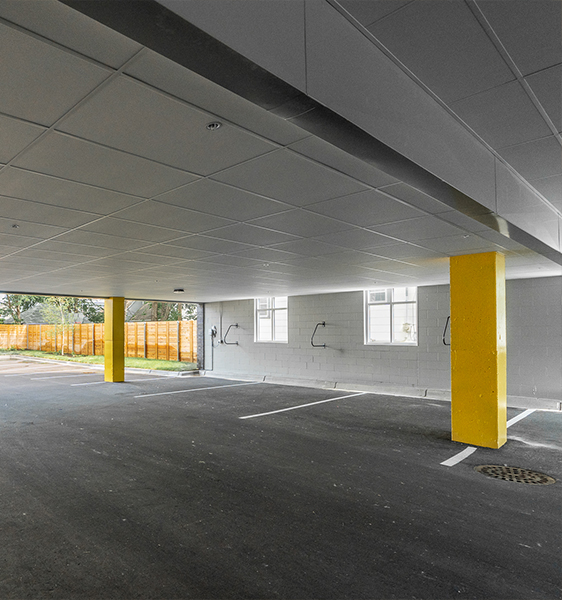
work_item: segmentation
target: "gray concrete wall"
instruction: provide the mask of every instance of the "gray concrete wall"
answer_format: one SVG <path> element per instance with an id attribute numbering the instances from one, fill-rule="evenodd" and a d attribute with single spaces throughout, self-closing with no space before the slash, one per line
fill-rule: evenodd
<path id="1" fill-rule="evenodd" d="M 239 345 L 206 345 L 205 366 L 219 374 L 243 377 L 285 378 L 313 383 L 379 385 L 406 387 L 411 389 L 450 390 L 450 365 L 449 348 L 442 344 L 442 333 L 449 311 L 449 286 L 419 287 L 419 346 L 413 347 L 363 345 L 363 293 L 357 292 L 289 297 L 289 343 L 254 343 L 254 302 L 250 300 L 206 304 L 205 334 L 209 343 L 208 329 L 214 324 L 219 328 L 219 341 L 230 324 L 238 323 L 240 327 L 229 330 L 228 342 L 238 341 Z M 562 277 L 507 281 L 508 389 L 509 395 L 562 400 Z M 326 320 L 326 327 L 319 329 L 314 342 L 327 344 L 326 348 L 311 348 L 310 340 L 315 324 Z"/>

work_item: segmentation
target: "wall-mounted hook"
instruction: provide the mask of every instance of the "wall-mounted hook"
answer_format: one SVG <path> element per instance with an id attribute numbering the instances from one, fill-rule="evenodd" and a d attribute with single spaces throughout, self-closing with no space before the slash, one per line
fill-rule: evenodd
<path id="1" fill-rule="evenodd" d="M 223 344 L 228 345 L 239 345 L 238 341 L 234 342 L 227 342 L 226 340 L 229 332 L 232 327 L 238 328 L 239 327 L 238 323 L 234 324 L 231 324 L 228 328 L 226 332 L 222 341 Z"/>
<path id="2" fill-rule="evenodd" d="M 316 324 L 315 328 L 311 337 L 311 343 L 312 347 L 321 347 L 326 348 L 326 344 L 314 344 L 314 337 L 319 326 L 325 327 L 327 322 L 323 321 Z"/>
<path id="3" fill-rule="evenodd" d="M 451 345 L 450 343 L 446 343 L 446 335 L 447 329 L 449 325 L 450 320 L 450 316 L 448 316 L 446 322 L 443 332 L 442 339 L 442 341 L 445 346 L 449 346 Z"/>

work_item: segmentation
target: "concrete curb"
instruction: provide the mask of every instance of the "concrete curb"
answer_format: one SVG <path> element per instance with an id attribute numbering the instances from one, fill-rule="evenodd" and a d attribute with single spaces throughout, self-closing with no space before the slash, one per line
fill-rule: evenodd
<path id="1" fill-rule="evenodd" d="M 16 355 L 9 355 L 9 359 L 15 358 L 28 360 L 34 362 L 72 366 L 94 370 L 104 371 L 104 365 L 95 364 L 81 363 L 70 361 L 24 356 L 14 354 Z M 169 377 L 199 376 L 200 374 L 199 370 L 185 371 L 167 371 L 151 369 L 133 368 L 125 368 L 125 373 L 128 374 L 132 373 L 151 374 Z"/>

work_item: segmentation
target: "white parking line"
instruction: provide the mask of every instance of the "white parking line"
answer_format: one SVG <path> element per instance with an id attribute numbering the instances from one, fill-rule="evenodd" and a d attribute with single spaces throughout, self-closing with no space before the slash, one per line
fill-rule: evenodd
<path id="1" fill-rule="evenodd" d="M 51 371 L 43 371 L 27 372 L 23 371 L 18 373 L 13 373 L 4 375 L 4 377 L 17 377 L 48 374 L 54 373 L 69 372 L 71 371 L 65 371 L 61 369 L 57 369 L 59 370 Z M 85 367 L 79 367 L 83 369 Z"/>
<path id="2" fill-rule="evenodd" d="M 151 378 L 142 378 L 138 379 L 130 380 L 129 379 L 125 380 L 125 383 L 128 383 L 140 381 L 146 381 L 161 380 L 168 379 L 164 376 L 159 376 L 161 377 Z M 71 384 L 71 387 L 76 386 L 80 386 L 97 385 L 102 384 L 107 382 L 103 381 L 100 381 L 98 382 L 90 382 L 74 384 Z"/>
<path id="3" fill-rule="evenodd" d="M 359 393 L 333 398 L 323 400 L 305 404 L 290 407 L 262 413 L 250 415 L 239 417 L 239 419 L 247 419 L 269 415 L 298 409 L 319 404 L 324 403 L 331 402 L 344 399 L 358 396 L 367 394 L 365 392 L 361 392 Z"/>
<path id="4" fill-rule="evenodd" d="M 41 380 L 52 379 L 65 378 L 72 377 L 89 376 L 100 375 L 100 372 L 92 373 L 85 372 L 87 373 L 79 373 L 68 375 L 49 376 L 47 377 L 34 377 L 30 379 L 33 380 Z"/>
<path id="5" fill-rule="evenodd" d="M 444 461 L 439 464 L 446 466 L 453 466 L 463 460 L 469 456 L 477 450 L 477 448 L 469 446 L 459 453 L 450 458 Z M 531 414 L 535 412 L 535 409 L 528 409 L 517 415 L 511 419 L 506 423 L 506 428 L 508 428 Z"/>
<path id="6" fill-rule="evenodd" d="M 139 398 L 155 396 L 175 394 L 182 393 L 186 393 L 216 389 L 228 388 L 232 387 L 252 385 L 256 385 L 263 382 L 250 382 L 248 383 L 237 384 L 233 384 L 218 386 L 213 386 L 200 388 L 196 388 L 184 390 L 179 390 L 139 395 L 135 396 L 135 398 Z"/>

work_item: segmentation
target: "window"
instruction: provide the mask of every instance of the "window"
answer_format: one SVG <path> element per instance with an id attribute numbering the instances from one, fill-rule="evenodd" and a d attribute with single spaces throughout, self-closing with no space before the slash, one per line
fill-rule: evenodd
<path id="1" fill-rule="evenodd" d="M 255 342 L 280 342 L 284 343 L 288 342 L 288 297 L 266 297 L 255 299 Z"/>
<path id="2" fill-rule="evenodd" d="M 392 344 L 417 345 L 417 287 L 407 287 L 403 288 L 386 288 L 365 291 L 365 344 Z"/>

